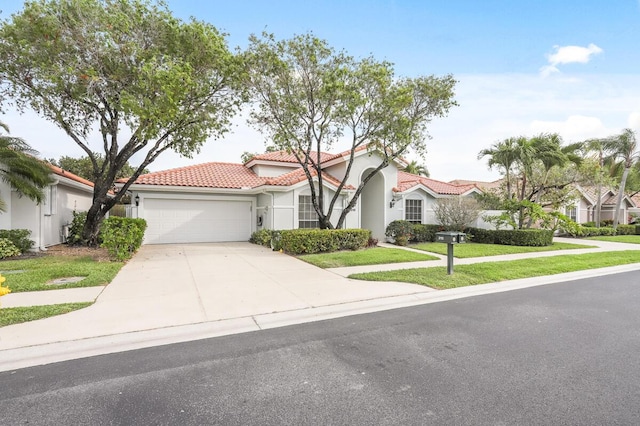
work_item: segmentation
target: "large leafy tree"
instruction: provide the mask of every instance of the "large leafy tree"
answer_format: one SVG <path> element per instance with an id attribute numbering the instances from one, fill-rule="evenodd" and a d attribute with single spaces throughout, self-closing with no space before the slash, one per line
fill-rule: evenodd
<path id="1" fill-rule="evenodd" d="M 36 157 L 38 153 L 27 144 L 23 139 L 9 136 L 9 127 L 0 121 L 0 178 L 9 184 L 11 188 L 15 190 L 20 194 L 25 196 L 39 203 L 43 201 L 45 196 L 43 190 L 47 185 L 53 182 L 51 175 L 51 169 L 42 161 Z M 0 199 L 0 211 L 5 211 L 6 205 L 4 200 Z"/>
<path id="2" fill-rule="evenodd" d="M 627 128 L 622 131 L 619 135 L 615 135 L 610 137 L 605 140 L 603 146 L 611 161 L 618 164 L 622 170 L 618 191 L 613 227 L 616 228 L 619 222 L 619 215 L 621 207 L 625 194 L 625 190 L 627 179 L 632 168 L 636 164 L 640 161 L 640 148 L 638 144 L 635 132 Z"/>
<path id="3" fill-rule="evenodd" d="M 382 160 L 362 178 L 334 227 L 342 227 L 348 213 L 356 204 L 363 189 L 373 176 L 409 150 L 419 154 L 424 154 L 427 126 L 433 118 L 445 116 L 455 103 L 453 90 L 456 82 L 452 76 L 422 76 L 414 78 L 397 78 L 390 63 L 377 61 L 370 57 L 358 61 L 343 52 L 337 52 L 324 41 L 310 34 L 300 35 L 288 40 L 278 41 L 272 36 L 265 34 L 261 37 L 251 37 L 248 53 L 250 73 L 249 81 L 255 105 L 250 121 L 266 134 L 273 147 L 292 152 L 305 173 L 311 192 L 313 206 L 317 214 L 321 228 L 333 228 L 330 218 L 350 173 L 356 151 L 365 147 L 371 152 L 376 151 Z M 341 138 L 349 141 L 349 154 L 344 177 L 327 205 L 325 205 L 321 152 L 328 150 Z M 314 183 L 315 178 L 318 182 L 317 189 Z"/>
<path id="4" fill-rule="evenodd" d="M 77 175 L 92 182 L 96 180 L 95 172 L 91 157 L 85 156 L 78 158 L 67 156 L 62 156 L 58 159 L 49 159 L 48 161 L 52 164 Z M 128 161 L 118 171 L 116 175 L 116 179 L 127 178 L 136 173 L 138 167 L 131 166 Z M 96 153 L 94 158 L 97 162 L 100 169 L 104 161 L 104 157 L 101 153 Z M 149 173 L 148 169 L 142 169 L 141 174 Z"/>
<path id="5" fill-rule="evenodd" d="M 243 72 L 242 62 L 228 50 L 224 36 L 209 24 L 194 20 L 184 22 L 173 17 L 166 7 L 143 0 L 45 0 L 26 2 L 23 10 L 0 24 L 0 101 L 11 101 L 20 111 L 29 108 L 58 125 L 91 161 L 95 186 L 92 203 L 82 235 L 90 243 L 96 243 L 100 223 L 110 208 L 117 203 L 141 172 L 161 154 L 169 149 L 189 157 L 210 137 L 218 137 L 226 132 L 241 100 L 238 94 Z M 116 197 L 108 196 L 120 171 L 135 153 L 143 159 Z M 93 130 L 99 131 L 102 162 L 90 145 L 90 136 Z"/>

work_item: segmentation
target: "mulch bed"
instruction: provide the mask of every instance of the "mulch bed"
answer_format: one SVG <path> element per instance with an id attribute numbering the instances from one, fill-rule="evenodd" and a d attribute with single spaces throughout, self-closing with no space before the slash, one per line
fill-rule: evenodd
<path id="1" fill-rule="evenodd" d="M 39 252 L 45 255 L 56 255 L 76 257 L 90 257 L 97 261 L 110 261 L 107 250 L 104 248 L 97 248 L 81 246 L 73 246 L 65 244 L 60 244 L 54 246 L 48 247 L 46 252 Z"/>

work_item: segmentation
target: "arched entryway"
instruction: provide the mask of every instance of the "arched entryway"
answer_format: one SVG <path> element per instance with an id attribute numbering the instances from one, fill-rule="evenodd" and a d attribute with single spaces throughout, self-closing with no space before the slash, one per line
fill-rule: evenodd
<path id="1" fill-rule="evenodd" d="M 384 194 L 385 183 L 383 174 L 378 171 L 369 181 L 362 191 L 360 198 L 360 221 L 362 229 L 370 229 L 374 238 L 384 240 L 385 224 L 385 208 L 386 206 Z M 370 173 L 373 169 L 366 169 L 361 176 L 361 182 Z"/>

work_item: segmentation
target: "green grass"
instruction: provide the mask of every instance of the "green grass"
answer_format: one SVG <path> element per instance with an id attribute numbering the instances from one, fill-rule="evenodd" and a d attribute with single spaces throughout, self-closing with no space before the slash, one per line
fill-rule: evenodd
<path id="1" fill-rule="evenodd" d="M 31 259 L 0 261 L 0 273 L 7 278 L 4 286 L 9 287 L 13 293 L 29 291 L 50 290 L 65 288 L 97 286 L 107 284 L 112 280 L 123 265 L 121 262 L 98 262 L 88 257 L 79 258 L 60 256 L 44 256 Z M 62 285 L 46 285 L 45 283 L 51 280 L 66 277 L 74 277 L 76 276 L 87 277 L 81 281 Z M 18 270 L 24 270 L 24 272 L 10 273 Z"/>
<path id="2" fill-rule="evenodd" d="M 615 242 L 627 243 L 640 244 L 640 235 L 620 235 L 618 236 L 604 236 L 588 237 L 587 240 L 597 240 Z"/>
<path id="3" fill-rule="evenodd" d="M 635 263 L 640 263 L 640 251 L 631 250 L 627 251 L 603 252 L 574 255 L 563 255 L 540 258 L 534 258 L 511 261 L 491 262 L 455 266 L 453 275 L 448 275 L 445 267 L 420 268 L 368 273 L 352 274 L 348 278 L 373 281 L 395 281 L 413 283 L 427 286 L 438 289 L 444 289 L 523 278 L 551 275 L 569 272 Z"/>
<path id="4" fill-rule="evenodd" d="M 564 243 L 554 242 L 551 246 L 539 247 L 532 247 L 514 246 L 491 244 L 470 243 L 462 244 L 456 244 L 454 248 L 454 257 L 459 258 L 470 258 L 511 254 L 539 252 L 574 249 L 589 248 L 593 248 L 596 246 L 568 243 Z M 411 247 L 419 250 L 446 255 L 447 253 L 447 244 L 439 243 L 421 243 L 423 244 L 412 245 Z"/>
<path id="5" fill-rule="evenodd" d="M 303 255 L 298 258 L 319 267 L 328 268 L 354 266 L 383 264 L 435 260 L 439 258 L 426 254 L 418 253 L 402 249 L 376 247 L 357 251 L 345 251 L 328 253 Z"/>
<path id="6" fill-rule="evenodd" d="M 90 306 L 93 302 L 88 302 L 84 303 L 71 303 L 51 305 L 26 307 L 22 307 L 4 308 L 0 309 L 0 327 L 41 319 L 70 312 Z"/>

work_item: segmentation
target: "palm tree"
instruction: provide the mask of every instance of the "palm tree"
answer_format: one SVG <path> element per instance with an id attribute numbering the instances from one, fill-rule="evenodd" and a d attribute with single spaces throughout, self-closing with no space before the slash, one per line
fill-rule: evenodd
<path id="1" fill-rule="evenodd" d="M 405 172 L 421 176 L 429 177 L 431 175 L 426 167 L 426 166 L 420 164 L 415 160 L 414 160 L 409 163 L 406 166 L 403 170 Z"/>
<path id="2" fill-rule="evenodd" d="M 613 226 L 616 230 L 619 220 L 619 215 L 623 199 L 625 195 L 625 187 L 629 172 L 634 165 L 640 160 L 640 153 L 635 132 L 628 128 L 623 130 L 620 135 L 616 135 L 606 139 L 603 144 L 604 149 L 609 155 L 609 159 L 619 164 L 623 169 L 618 192 L 618 197 L 615 210 L 615 214 Z"/>
<path id="3" fill-rule="evenodd" d="M 53 181 L 50 175 L 51 171 L 49 167 L 42 161 L 36 158 L 37 152 L 33 149 L 22 139 L 9 136 L 9 129 L 6 124 L 0 122 L 0 128 L 4 130 L 7 134 L 0 133 L 0 178 L 6 182 L 15 190 L 20 194 L 25 196 L 39 203 L 44 200 L 44 194 L 43 189 Z M 0 211 L 5 211 L 6 205 L 1 199 Z"/>
<path id="4" fill-rule="evenodd" d="M 507 199 L 511 199 L 511 173 L 518 157 L 517 138 L 509 138 L 502 141 L 494 143 L 490 148 L 480 151 L 477 158 L 479 160 L 486 156 L 489 156 L 488 163 L 489 168 L 497 167 L 503 169 L 506 181 Z"/>

